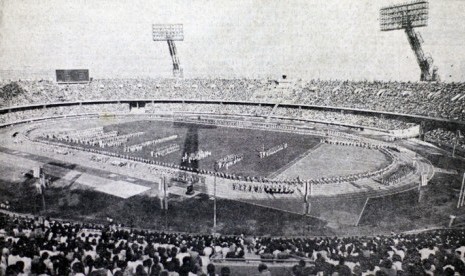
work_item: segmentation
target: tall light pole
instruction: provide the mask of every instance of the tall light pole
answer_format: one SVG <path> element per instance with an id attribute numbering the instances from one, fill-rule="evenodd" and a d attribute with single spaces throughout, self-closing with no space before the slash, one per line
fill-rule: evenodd
<path id="1" fill-rule="evenodd" d="M 420 203 L 422 198 L 422 193 L 423 179 L 423 175 L 420 175 L 420 180 L 418 186 L 418 203 Z M 420 160 L 420 158 L 415 157 L 411 160 L 413 160 L 413 166 L 416 171 L 417 168 L 416 168 L 418 165 L 418 170 L 420 168 L 418 160 Z"/>
<path id="2" fill-rule="evenodd" d="M 439 77 L 436 66 L 434 66 L 432 57 L 424 52 L 422 47 L 423 41 L 419 33 L 416 29 L 420 27 L 425 27 L 428 25 L 429 11 L 429 4 L 427 0 L 420 0 L 381 8 L 380 13 L 380 26 L 382 31 L 404 30 L 407 36 L 408 41 L 416 57 L 421 72 L 420 77 L 420 81 L 439 81 Z"/>
<path id="3" fill-rule="evenodd" d="M 39 181 L 41 189 L 40 192 L 41 190 L 42 207 L 44 212 L 46 210 L 45 197 L 44 193 L 45 191 L 46 183 L 45 178 L 45 174 L 42 172 L 40 175 Z"/>
<path id="4" fill-rule="evenodd" d="M 183 41 L 184 39 L 183 28 L 183 24 L 153 24 L 152 29 L 153 41 L 167 41 L 169 49 L 170 54 L 172 59 L 173 69 L 173 76 L 183 78 L 183 71 L 180 65 L 179 59 L 176 48 L 175 41 Z"/>
<path id="5" fill-rule="evenodd" d="M 217 173 L 218 169 L 217 162 L 215 162 L 214 167 L 214 206 L 213 227 L 213 232 L 216 233 L 217 223 L 217 207 L 216 190 L 216 183 Z"/>
<path id="6" fill-rule="evenodd" d="M 454 141 L 453 145 L 452 156 L 453 157 L 455 157 L 456 147 L 459 143 L 460 138 L 462 138 L 463 137 L 460 131 L 461 130 L 457 130 Z"/>
<path id="7" fill-rule="evenodd" d="M 304 203 L 305 207 L 304 213 L 305 215 L 309 215 L 311 211 L 311 204 L 310 197 L 312 196 L 313 192 L 313 184 L 308 181 L 306 181 L 304 182 L 305 186 Z M 303 183 L 302 182 L 299 177 L 298 179 L 299 183 Z"/>
<path id="8" fill-rule="evenodd" d="M 461 187 L 457 204 L 457 208 L 462 207 L 464 205 L 465 197 L 465 172 L 463 175 Z"/>

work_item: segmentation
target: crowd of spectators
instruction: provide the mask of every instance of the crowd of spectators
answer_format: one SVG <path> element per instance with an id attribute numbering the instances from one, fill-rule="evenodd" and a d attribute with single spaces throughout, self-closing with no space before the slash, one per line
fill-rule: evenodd
<path id="1" fill-rule="evenodd" d="M 283 107 L 273 108 L 272 106 L 224 104 L 162 103 L 149 103 L 145 105 L 145 113 L 153 114 L 181 113 L 186 112 L 212 114 L 227 115 L 241 115 L 266 117 L 270 116 L 296 118 L 335 124 L 341 123 L 349 125 L 371 127 L 387 130 L 402 129 L 406 129 L 415 125 L 400 120 L 381 118 L 372 116 L 357 114 L 346 114 L 337 112 L 318 110 L 304 110 L 293 108 Z M 76 105 L 40 108 L 23 110 L 5 113 L 0 115 L 0 123 L 7 123 L 36 118 L 43 118 L 57 116 L 85 114 L 126 114 L 130 113 L 130 108 L 128 104 L 118 104 L 96 104 Z"/>
<path id="2" fill-rule="evenodd" d="M 301 261 L 292 268 L 293 276 L 310 275 L 465 275 L 465 229 L 438 230 L 414 234 L 393 234 L 389 236 L 331 237 L 301 237 L 297 238 L 269 237 L 219 236 L 195 234 L 166 233 L 122 228 L 113 223 L 107 226 L 91 224 L 62 222 L 49 219 L 16 217 L 0 214 L 0 275 L 172 275 L 216 275 L 214 262 L 228 259 L 245 260 L 249 254 L 260 256 L 263 260 L 292 258 Z M 271 275 L 265 264 L 260 264 L 259 271 L 266 271 L 266 275 Z M 235 274 L 229 267 L 221 272 Z"/>
<path id="3" fill-rule="evenodd" d="M 452 149 L 455 144 L 457 150 L 460 150 L 465 152 L 465 139 L 463 135 L 463 134 L 455 132 L 440 128 L 436 129 L 434 129 L 425 133 L 425 139 L 426 141 L 440 145 L 444 145 Z"/>
<path id="4" fill-rule="evenodd" d="M 233 114 L 243 115 L 260 116 L 267 116 L 271 114 L 273 107 L 269 106 L 251 105 L 233 105 L 211 104 L 205 103 L 207 104 L 184 103 L 186 104 L 178 103 L 150 103 L 145 105 L 145 111 L 148 113 L 161 113 L 184 112 L 199 113 L 220 114 L 224 115 Z"/>
<path id="5" fill-rule="evenodd" d="M 465 121 L 465 83 L 374 82 L 362 81 L 331 81 L 317 80 L 293 82 L 287 84 L 285 88 L 279 86 L 268 80 L 244 79 L 102 79 L 83 84 L 60 84 L 50 81 L 30 81 L 0 82 L 1 95 L 0 105 L 7 106 L 28 105 L 26 104 L 72 101 L 126 99 L 182 99 L 267 102 L 306 104 L 364 109 L 430 116 Z"/>
<path id="6" fill-rule="evenodd" d="M 344 107 L 382 111 L 420 115 L 465 121 L 465 83 L 397 82 L 369 82 L 365 81 L 361 82 L 347 81 L 316 81 L 315 80 L 307 83 L 300 98 L 296 101 L 308 104 Z"/>
<path id="7" fill-rule="evenodd" d="M 89 225 L 77 223 L 67 223 L 43 219 L 14 218 L 4 215 L 0 215 L 0 275 L 139 275 L 204 275 L 215 270 L 214 265 L 209 263 L 209 257 L 220 258 L 225 257 L 224 253 L 231 257 L 242 258 L 244 252 L 240 237 L 213 238 L 212 236 L 199 236 L 124 230 L 100 225 Z"/>
<path id="8" fill-rule="evenodd" d="M 116 80 L 104 79 L 82 84 L 60 84 L 50 81 L 32 81 L 0 82 L 0 105 L 5 107 L 58 102 L 70 102 L 92 100 L 143 99 L 181 99 L 243 101 L 265 101 L 273 103 L 281 102 L 365 109 L 431 116 L 456 120 L 465 120 L 465 93 L 463 83 L 420 83 L 329 81 L 315 80 L 290 86 L 293 91 L 284 98 L 274 91 L 283 90 L 270 85 L 270 81 L 246 79 L 120 79 Z M 279 116 L 299 118 L 334 123 L 342 123 L 390 130 L 410 128 L 412 124 L 399 120 L 389 119 L 382 117 L 322 110 L 304 109 L 254 105 L 210 104 L 172 104 L 148 103 L 144 109 L 149 113 L 179 111 L 224 114 L 240 114 L 258 116 Z M 12 112 L 0 116 L 0 124 L 34 116 L 48 116 L 81 113 L 123 113 L 131 111 L 128 105 L 108 104 L 98 107 L 90 105 L 58 107 L 28 111 Z M 266 99 L 259 95 L 267 95 Z"/>
<path id="9" fill-rule="evenodd" d="M 17 122 L 25 120 L 54 117 L 55 116 L 64 116 L 88 114 L 98 114 L 105 115 L 123 113 L 129 113 L 129 106 L 126 104 L 101 104 L 93 105 L 82 105 L 62 106 L 56 107 L 38 108 L 21 110 L 12 112 L 8 112 L 0 115 L 0 124 Z"/>
<path id="10" fill-rule="evenodd" d="M 37 81 L 26 81 L 22 80 L 13 82 L 0 82 L 2 93 L 3 106 L 10 106 L 25 105 L 33 103 L 42 103 L 76 101 L 122 99 L 185 99 L 208 100 L 220 100 L 243 101 L 250 99 L 255 90 L 268 84 L 262 80 L 244 79 L 101 79 L 82 84 L 58 84 L 52 81 L 45 80 Z"/>
<path id="11" fill-rule="evenodd" d="M 384 118 L 378 116 L 358 114 L 354 114 L 341 112 L 310 109 L 301 109 L 280 107 L 274 110 L 273 116 L 284 117 L 299 118 L 330 123 L 343 123 L 349 125 L 371 127 L 387 130 L 402 129 L 406 129 L 415 125 L 414 123 L 410 123 L 400 120 Z"/>

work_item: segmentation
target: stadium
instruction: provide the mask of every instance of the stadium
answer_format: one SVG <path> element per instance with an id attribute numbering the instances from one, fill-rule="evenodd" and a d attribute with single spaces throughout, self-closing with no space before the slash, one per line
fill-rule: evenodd
<path id="1" fill-rule="evenodd" d="M 403 30 L 407 36 L 399 40 L 398 53 L 411 55 L 398 66 L 406 74 L 374 73 L 372 80 L 364 78 L 368 71 L 354 70 L 353 80 L 338 80 L 351 63 L 335 65 L 324 59 L 319 64 L 322 70 L 330 66 L 322 78 L 314 72 L 300 78 L 291 76 L 301 69 L 288 70 L 286 57 L 276 64 L 282 74 L 259 75 L 262 64 L 260 60 L 257 69 L 229 75 L 220 56 L 212 59 L 212 69 L 201 69 L 200 61 L 209 58 L 205 51 L 189 56 L 190 47 L 197 49 L 192 24 L 202 24 L 186 16 L 186 24 L 170 24 L 150 19 L 143 36 L 157 52 L 141 54 L 122 68 L 105 59 L 105 67 L 99 67 L 101 51 L 95 53 L 95 62 L 74 51 L 80 47 L 90 49 L 85 38 L 64 42 L 63 51 L 45 60 L 35 55 L 52 49 L 56 42 L 42 41 L 36 45 L 18 45 L 26 39 L 19 26 L 25 8 L 39 8 L 32 16 L 49 32 L 39 28 L 44 36 L 59 28 L 43 18 L 45 10 L 51 17 L 74 12 L 54 8 L 51 0 L 43 8 L 28 1 L 1 1 L 2 15 L 0 22 L 2 37 L 0 80 L 0 249 L 0 275 L 393 275 L 463 275 L 465 271 L 465 137 L 465 90 L 462 51 L 451 61 L 439 53 L 436 61 L 422 49 L 434 50 L 437 45 L 426 43 L 440 26 L 435 20 L 428 27 L 428 19 L 447 9 L 423 0 L 400 4 L 389 0 L 379 6 L 365 5 L 359 12 L 374 10 L 373 21 L 386 39 Z M 119 2 L 129 25 L 147 23 L 146 17 L 131 17 L 131 8 Z M 86 26 L 101 22 L 126 30 L 113 17 L 97 17 Z M 243 2 L 241 8 L 257 9 L 257 18 L 276 12 L 273 8 L 251 7 Z M 276 3 L 279 15 L 291 23 L 302 19 L 299 14 L 293 19 L 284 11 L 288 8 Z M 190 5 L 222 10 L 218 3 L 200 1 Z M 228 42 L 226 38 L 214 44 L 222 46 L 216 53 L 226 54 Z M 136 2 L 153 13 L 160 6 Z M 73 29 L 79 21 L 63 20 L 63 25 Z M 147 54 L 157 57 L 146 70 Z M 100 30 L 95 30 L 103 37 L 101 47 L 110 44 Z M 299 58 L 295 51 L 286 51 L 289 59 Z M 458 38 L 465 31 L 455 26 L 454 35 Z M 455 10 L 465 9 L 464 3 L 456 2 Z M 78 0 L 69 4 L 83 11 Z M 121 48 L 126 40 L 139 38 L 122 36 Z M 170 23 L 174 19 L 165 14 L 162 19 Z M 299 2 L 302 7 L 313 9 L 317 7 Z M 346 52 L 331 53 L 344 59 Z M 89 10 L 107 9 L 98 5 Z M 85 11 L 81 16 L 95 18 Z M 441 47 L 449 42 L 437 42 Z"/>

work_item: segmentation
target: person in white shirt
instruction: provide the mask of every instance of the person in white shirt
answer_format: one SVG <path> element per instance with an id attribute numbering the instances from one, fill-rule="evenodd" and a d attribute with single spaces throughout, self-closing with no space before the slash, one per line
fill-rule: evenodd
<path id="1" fill-rule="evenodd" d="M 31 270 L 32 260 L 30 257 L 24 256 L 24 255 L 21 251 L 20 254 L 21 260 L 24 264 L 24 266 L 23 270 L 26 275 L 30 274 Z"/>
<path id="2" fill-rule="evenodd" d="M 395 246 L 397 247 L 392 247 L 392 249 L 395 253 L 395 255 L 396 253 L 399 257 L 400 255 L 401 261 L 403 260 L 405 256 L 405 252 L 403 248 L 400 246 Z"/>
<path id="3" fill-rule="evenodd" d="M 402 260 L 400 256 L 396 254 L 395 254 L 392 259 L 393 263 L 393 265 L 396 269 L 398 271 L 402 271 Z"/>
<path id="4" fill-rule="evenodd" d="M 5 275 L 6 270 L 7 266 L 6 267 L 6 262 L 2 261 L 6 258 L 4 256 L 0 254 L 0 275 Z"/>
<path id="5" fill-rule="evenodd" d="M 49 258 L 49 254 L 47 252 L 43 252 L 45 253 L 41 254 L 41 258 L 40 258 L 43 262 L 48 270 L 50 271 L 54 271 L 54 267 L 52 262 Z"/>
<path id="6" fill-rule="evenodd" d="M 140 256 L 135 255 L 127 264 L 127 268 L 125 268 L 133 274 L 135 274 L 137 266 L 139 265 L 143 265 L 143 261 L 138 257 Z"/>
<path id="7" fill-rule="evenodd" d="M 436 248 L 432 246 L 428 246 L 430 247 L 420 249 L 419 252 L 421 255 L 421 259 L 423 260 L 428 259 L 431 254 L 434 255 L 436 254 L 437 248 Z"/>
<path id="8" fill-rule="evenodd" d="M 187 251 L 187 248 L 184 246 L 182 246 L 180 251 L 176 256 L 176 258 L 179 260 L 181 267 L 183 263 L 183 258 L 186 257 L 190 257 L 190 255 Z"/>
<path id="9" fill-rule="evenodd" d="M 203 255 L 207 257 L 210 257 L 213 252 L 213 249 L 209 244 L 205 246 L 203 250 Z"/>
<path id="10" fill-rule="evenodd" d="M 11 251 L 10 255 L 9 255 L 7 260 L 8 266 L 14 265 L 19 261 L 21 261 L 21 257 L 19 256 L 19 252 L 14 246 Z"/>
<path id="11" fill-rule="evenodd" d="M 226 258 L 227 253 L 230 252 L 230 249 L 227 243 L 223 243 L 223 245 L 221 251 L 224 259 L 225 258 Z"/>
<path id="12" fill-rule="evenodd" d="M 455 251 L 459 256 L 459 257 L 462 261 L 463 262 L 465 263 L 465 247 L 464 245 L 462 246 L 457 248 Z"/>

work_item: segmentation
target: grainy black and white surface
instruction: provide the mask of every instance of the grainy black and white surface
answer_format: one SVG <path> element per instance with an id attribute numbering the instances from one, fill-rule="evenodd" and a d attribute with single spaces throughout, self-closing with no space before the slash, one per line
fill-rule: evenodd
<path id="1" fill-rule="evenodd" d="M 170 1 L 0 0 L 0 275 L 379 275 L 465 275 L 465 26 L 463 20 L 465 1 L 340 1 L 178 0 Z"/>

